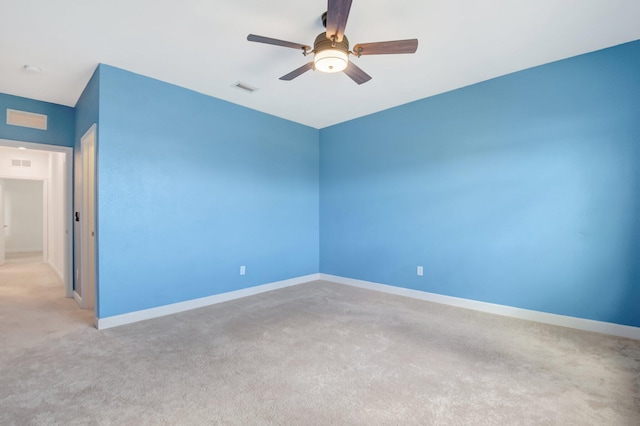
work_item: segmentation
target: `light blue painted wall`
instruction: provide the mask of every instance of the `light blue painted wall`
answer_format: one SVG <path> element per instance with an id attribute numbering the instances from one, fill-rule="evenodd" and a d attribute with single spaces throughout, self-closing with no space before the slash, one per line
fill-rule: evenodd
<path id="1" fill-rule="evenodd" d="M 0 139 L 4 139 L 38 143 L 61 146 L 72 147 L 73 145 L 75 129 L 75 113 L 73 108 L 65 106 L 21 97 L 0 93 Z M 48 115 L 48 126 L 47 130 L 42 130 L 10 125 L 6 123 L 6 109 L 12 109 Z"/>
<path id="2" fill-rule="evenodd" d="M 89 125 L 99 121 L 98 155 L 99 185 L 99 317 L 106 317 L 321 271 L 328 273 L 467 298 L 573 316 L 640 326 L 640 42 L 635 42 L 513 74 L 318 131 L 112 67 L 100 65 L 74 109 L 0 93 L 0 106 L 48 114 L 51 128 L 46 132 L 0 125 L 0 138 L 76 147 Z M 415 265 L 425 266 L 425 277 L 416 277 Z M 239 276 L 239 265 L 247 265 L 247 275 Z"/>
<path id="3" fill-rule="evenodd" d="M 323 129 L 320 133 L 321 221 L 320 272 L 460 297 L 583 318 L 640 326 L 640 45 L 638 41 L 523 71 Z M 416 276 L 416 265 L 424 265 L 424 277 Z"/>
<path id="4" fill-rule="evenodd" d="M 81 138 L 93 124 L 98 124 L 99 120 L 99 93 L 100 71 L 100 66 L 98 66 L 86 86 L 78 100 L 75 107 L 75 122 L 74 145 L 75 149 L 79 151 Z"/>
<path id="5" fill-rule="evenodd" d="M 319 246 L 319 151 L 317 130 L 109 66 L 100 65 L 99 190 L 99 317 L 105 317 L 211 295 L 318 272 Z M 246 265 L 246 276 L 239 276 L 240 265 Z"/>

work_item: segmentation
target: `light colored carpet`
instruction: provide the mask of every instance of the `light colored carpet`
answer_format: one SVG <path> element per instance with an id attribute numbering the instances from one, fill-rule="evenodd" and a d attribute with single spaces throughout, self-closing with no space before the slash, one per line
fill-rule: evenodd
<path id="1" fill-rule="evenodd" d="M 100 332 L 90 327 L 90 315 L 74 307 L 74 302 L 64 298 L 61 283 L 54 292 L 49 278 L 38 284 L 16 280 L 10 267 L 0 267 L 0 378 L 0 425 L 58 424 L 63 425 L 201 425 L 205 424 L 362 425 L 517 425 L 640 425 L 640 342 L 496 316 L 323 282 L 315 282 Z M 36 265 L 36 274 L 46 278 L 45 265 Z"/>
<path id="2" fill-rule="evenodd" d="M 39 345 L 53 337 L 60 336 L 93 325 L 93 316 L 91 312 L 79 309 L 75 301 L 64 296 L 65 290 L 63 285 L 48 265 L 42 262 L 42 252 L 18 253 L 7 254 L 5 265 L 0 267 L 0 357 L 7 351 L 23 349 Z M 0 368 L 6 368 L 6 365 L 0 365 Z"/>

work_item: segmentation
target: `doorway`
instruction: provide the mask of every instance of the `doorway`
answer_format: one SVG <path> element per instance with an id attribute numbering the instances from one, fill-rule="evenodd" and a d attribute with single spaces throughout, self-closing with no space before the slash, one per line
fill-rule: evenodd
<path id="1" fill-rule="evenodd" d="M 0 194 L 0 207 L 3 211 L 2 216 L 3 232 L 1 245 L 5 254 L 5 258 L 28 257 L 35 262 L 42 262 L 44 258 L 44 248 L 47 244 L 48 234 L 46 227 L 47 221 L 47 215 L 44 209 L 45 201 L 47 197 L 44 180 L 36 179 L 11 179 L 3 178 L 2 183 L 2 194 Z"/>
<path id="2" fill-rule="evenodd" d="M 0 266 L 4 254 L 6 260 L 7 250 L 13 257 L 17 253 L 32 253 L 40 247 L 42 263 L 48 264 L 60 281 L 64 284 L 66 297 L 73 297 L 72 250 L 72 148 L 0 139 Z M 35 207 L 33 196 L 26 196 L 30 186 L 42 187 L 41 204 L 42 212 L 40 225 L 34 225 L 23 216 L 33 215 L 39 207 Z M 5 206 L 7 199 L 7 189 L 9 189 L 9 202 L 21 204 L 22 212 L 12 212 L 8 219 Z M 10 239 L 20 236 L 19 241 Z M 37 228 L 38 232 L 26 228 Z M 7 238 L 9 238 L 9 251 L 7 247 Z"/>

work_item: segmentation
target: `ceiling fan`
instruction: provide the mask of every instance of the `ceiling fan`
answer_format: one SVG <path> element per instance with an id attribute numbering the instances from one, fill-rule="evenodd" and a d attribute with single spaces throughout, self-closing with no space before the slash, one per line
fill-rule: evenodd
<path id="1" fill-rule="evenodd" d="M 307 45 L 251 34 L 247 36 L 248 41 L 256 42 L 292 48 L 302 50 L 302 54 L 306 56 L 310 54 L 315 55 L 312 61 L 281 77 L 279 79 L 289 81 L 312 69 L 327 73 L 343 72 L 359 85 L 368 81 L 372 78 L 348 59 L 350 54 L 359 57 L 363 55 L 390 54 L 400 54 L 415 53 L 418 45 L 418 39 L 413 39 L 366 43 L 356 44 L 350 52 L 349 43 L 344 33 L 351 6 L 353 0 L 328 0 L 327 12 L 323 13 L 322 20 L 327 31 L 318 35 L 315 40 L 313 50 Z"/>

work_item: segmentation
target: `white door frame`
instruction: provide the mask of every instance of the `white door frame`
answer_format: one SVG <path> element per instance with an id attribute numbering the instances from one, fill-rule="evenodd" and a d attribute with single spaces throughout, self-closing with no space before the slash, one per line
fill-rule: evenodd
<path id="1" fill-rule="evenodd" d="M 35 150 L 61 153 L 65 154 L 65 189 L 64 199 L 65 235 L 64 242 L 65 260 L 64 271 L 60 271 L 63 275 L 62 279 L 65 286 L 66 297 L 73 297 L 73 227 L 72 217 L 73 207 L 72 203 L 73 185 L 73 149 L 69 147 L 2 139 L 0 139 L 0 146 L 13 147 L 24 147 L 28 149 Z M 9 179 L 43 180 L 43 187 L 45 215 L 43 242 L 43 260 L 48 263 L 48 231 L 48 221 L 46 221 L 48 200 L 47 196 L 48 186 L 48 177 L 32 177 L 14 176 L 2 175 L 0 178 Z"/>
<path id="2" fill-rule="evenodd" d="M 74 296 L 81 307 L 95 310 L 97 291 L 97 282 L 96 235 L 96 163 L 95 159 L 97 134 L 96 130 L 97 124 L 93 124 L 81 138 L 80 149 L 80 164 L 76 164 L 80 178 L 80 184 L 76 193 L 76 209 L 79 213 L 80 247 L 76 248 L 80 251 L 80 265 L 78 265 L 81 293 L 74 292 Z"/>

